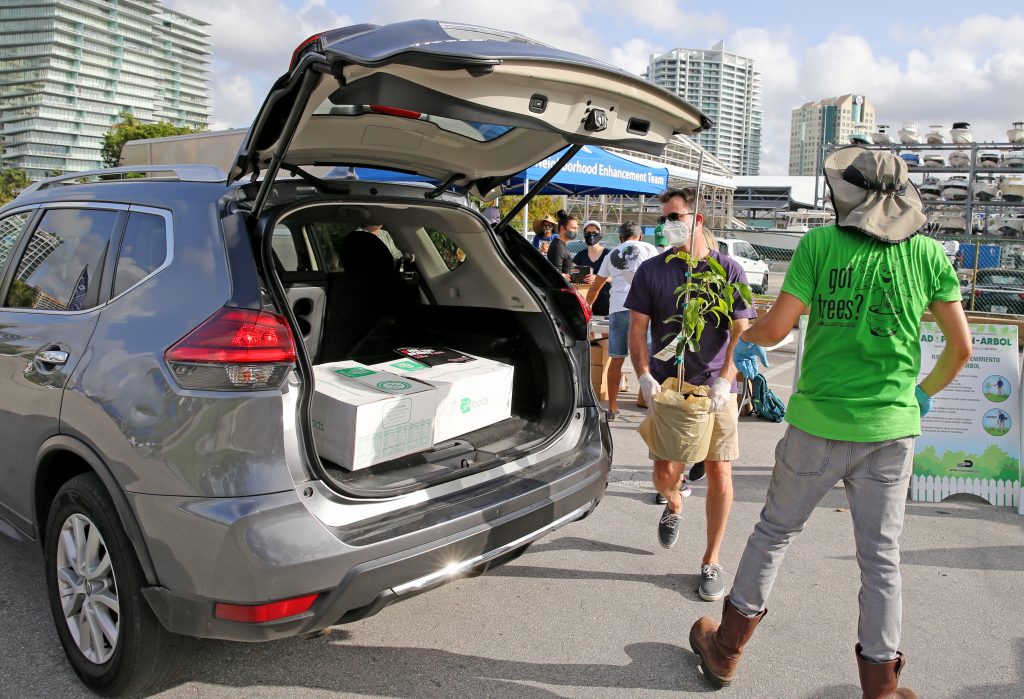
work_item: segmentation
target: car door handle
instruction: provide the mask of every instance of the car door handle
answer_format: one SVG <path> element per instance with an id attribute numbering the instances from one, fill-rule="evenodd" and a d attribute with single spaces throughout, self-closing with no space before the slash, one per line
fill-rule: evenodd
<path id="1" fill-rule="evenodd" d="M 67 352 L 59 350 L 47 350 L 43 351 L 37 352 L 36 357 L 41 364 L 52 365 L 63 365 L 67 363 L 69 356 Z"/>

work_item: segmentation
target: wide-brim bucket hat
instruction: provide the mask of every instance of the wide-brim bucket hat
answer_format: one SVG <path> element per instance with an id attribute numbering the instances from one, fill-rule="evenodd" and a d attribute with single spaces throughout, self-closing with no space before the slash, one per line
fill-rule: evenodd
<path id="1" fill-rule="evenodd" d="M 532 222 L 532 229 L 535 234 L 539 235 L 543 235 L 543 224 L 550 224 L 555 227 L 557 227 L 557 220 L 552 215 L 548 214 L 543 217 L 536 219 Z"/>
<path id="2" fill-rule="evenodd" d="M 825 159 L 823 170 L 830 192 L 838 226 L 853 229 L 885 242 L 898 243 L 915 235 L 927 221 L 920 195 L 910 179 L 905 161 L 890 152 L 851 146 L 834 151 Z"/>

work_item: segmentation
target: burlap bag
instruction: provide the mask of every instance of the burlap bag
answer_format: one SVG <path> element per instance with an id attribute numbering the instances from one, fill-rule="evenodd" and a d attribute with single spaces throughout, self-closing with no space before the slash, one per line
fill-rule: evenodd
<path id="1" fill-rule="evenodd" d="M 714 420 L 714 416 L 710 411 L 711 400 L 707 396 L 709 388 L 705 386 L 696 386 L 683 382 L 681 391 L 677 390 L 677 379 L 671 376 L 663 382 L 661 392 L 654 396 L 649 414 L 639 427 L 639 433 L 653 454 L 661 459 L 685 463 L 694 463 L 704 460 L 709 450 Z"/>

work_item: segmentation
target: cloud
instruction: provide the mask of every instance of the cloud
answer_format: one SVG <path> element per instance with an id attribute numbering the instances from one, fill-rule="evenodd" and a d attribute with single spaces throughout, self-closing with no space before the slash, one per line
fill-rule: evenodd
<path id="1" fill-rule="evenodd" d="M 311 0 L 295 10 L 279 0 L 166 0 L 167 7 L 210 24 L 204 29 L 210 35 L 213 52 L 210 77 L 212 98 L 211 128 L 220 128 L 248 126 L 254 117 L 264 95 L 277 77 L 286 72 L 292 52 L 301 41 L 321 30 L 354 24 L 350 16 L 332 11 L 325 0 Z"/>
<path id="2" fill-rule="evenodd" d="M 634 38 L 627 41 L 623 46 L 612 48 L 608 62 L 630 73 L 642 75 L 647 68 L 652 54 L 657 53 L 655 45 L 646 39 Z"/>
<path id="3" fill-rule="evenodd" d="M 214 58 L 233 67 L 240 72 L 270 73 L 276 76 L 286 72 L 292 51 L 302 40 L 319 31 L 353 24 L 352 20 L 348 15 L 332 12 L 324 0 L 314 0 L 295 10 L 279 0 L 220 0 L 213 2 L 206 0 L 170 0 L 166 3 L 175 10 L 210 23 L 206 30 L 213 38 Z"/>
<path id="4" fill-rule="evenodd" d="M 601 9 L 614 16 L 624 14 L 645 29 L 664 34 L 671 34 L 674 42 L 686 41 L 700 37 L 700 46 L 708 42 L 708 36 L 723 36 L 730 26 L 729 21 L 719 13 L 709 13 L 687 12 L 678 0 L 647 0 L 643 2 L 621 2 L 621 0 L 606 0 L 600 3 Z M 681 43 L 670 48 L 690 47 Z"/>
<path id="5" fill-rule="evenodd" d="M 764 125 L 761 172 L 765 174 L 787 173 L 791 111 L 802 104 L 848 93 L 863 94 L 874 104 L 878 122 L 896 128 L 905 120 L 916 121 L 923 133 L 929 124 L 941 124 L 947 131 L 954 121 L 970 121 L 976 140 L 1004 141 L 1010 122 L 1024 115 L 1008 112 L 1009 100 L 1004 96 L 1024 94 L 1024 50 L 1011 40 L 986 41 L 984 37 L 1006 36 L 1006 27 L 1024 27 L 1024 20 L 976 17 L 957 23 L 924 30 L 906 50 L 889 56 L 879 54 L 866 37 L 839 31 L 797 53 L 790 47 L 791 41 L 780 39 L 777 30 L 739 29 L 725 44 L 733 51 L 754 58 L 763 78 Z M 902 36 L 898 28 L 891 33 L 894 38 Z"/>
<path id="6" fill-rule="evenodd" d="M 211 79 L 212 109 L 211 130 L 216 130 L 248 127 L 254 118 L 256 111 L 262 100 L 263 94 L 258 92 L 252 81 L 244 75 L 216 74 Z"/>
<path id="7" fill-rule="evenodd" d="M 793 53 L 788 29 L 741 28 L 732 34 L 726 42 L 726 48 L 730 51 L 754 60 L 756 69 L 761 72 L 762 86 L 762 123 L 761 174 L 778 174 L 788 172 L 788 162 L 790 114 L 795 101 L 800 99 L 800 61 Z"/>

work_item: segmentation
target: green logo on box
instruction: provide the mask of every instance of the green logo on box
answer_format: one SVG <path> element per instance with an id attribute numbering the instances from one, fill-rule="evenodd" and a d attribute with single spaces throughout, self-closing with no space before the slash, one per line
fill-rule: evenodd
<path id="1" fill-rule="evenodd" d="M 410 360 L 402 360 L 394 363 L 390 366 L 396 369 L 407 371 L 418 371 L 427 368 L 426 365 Z"/>
<path id="2" fill-rule="evenodd" d="M 376 384 L 377 388 L 386 391 L 405 391 L 412 388 L 412 384 L 402 381 L 382 381 Z"/>
<path id="3" fill-rule="evenodd" d="M 377 373 L 364 367 L 354 367 L 350 368 L 347 368 L 335 370 L 337 374 L 352 378 L 358 378 L 367 376 Z"/>
<path id="4" fill-rule="evenodd" d="M 472 408 L 472 403 L 469 397 L 463 398 L 460 402 L 460 411 L 465 414 L 470 412 Z"/>

